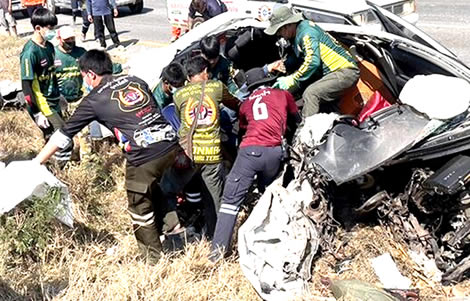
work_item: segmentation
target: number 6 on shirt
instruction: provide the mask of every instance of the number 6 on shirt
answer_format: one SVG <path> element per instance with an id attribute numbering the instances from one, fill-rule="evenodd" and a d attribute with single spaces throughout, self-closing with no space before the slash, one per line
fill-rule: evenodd
<path id="1" fill-rule="evenodd" d="M 253 104 L 252 108 L 253 110 L 253 116 L 254 120 L 264 120 L 268 118 L 268 112 L 267 107 L 265 103 L 261 103 L 262 97 L 258 97 Z"/>

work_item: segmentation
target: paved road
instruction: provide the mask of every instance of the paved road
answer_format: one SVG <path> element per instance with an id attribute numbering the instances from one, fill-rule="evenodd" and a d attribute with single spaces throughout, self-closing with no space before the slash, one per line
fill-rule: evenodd
<path id="1" fill-rule="evenodd" d="M 451 1 L 437 0 L 417 0 L 418 10 L 420 17 L 417 26 L 424 31 L 450 49 L 460 57 L 466 64 L 470 66 L 470 20 L 468 16 L 470 15 L 470 0 L 455 0 Z"/>
<path id="2" fill-rule="evenodd" d="M 417 0 L 420 19 L 417 26 L 453 51 L 465 62 L 470 66 L 470 45 L 470 26 L 470 0 L 453 0 L 452 2 L 441 0 Z M 116 27 L 120 33 L 121 40 L 137 39 L 143 44 L 157 47 L 169 42 L 170 36 L 170 27 L 167 20 L 165 0 L 145 0 L 145 8 L 143 13 L 133 16 L 127 8 L 120 8 L 120 16 L 116 21 Z M 19 21 L 20 25 L 20 32 L 30 31 L 31 27 L 27 19 L 23 19 Z M 59 14 L 59 19 L 61 24 L 71 23 L 71 13 Z M 89 37 L 93 34 L 90 32 Z"/>

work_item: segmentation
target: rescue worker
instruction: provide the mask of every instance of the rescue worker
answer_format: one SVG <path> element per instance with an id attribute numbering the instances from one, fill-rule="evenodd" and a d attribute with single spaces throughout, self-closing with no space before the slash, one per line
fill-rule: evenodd
<path id="1" fill-rule="evenodd" d="M 213 17 L 214 17 L 222 13 L 227 11 L 226 5 L 220 0 L 192 0 L 189 7 L 188 22 L 188 29 L 192 29 L 195 24 L 196 14 L 200 14 L 203 20 L 206 21 Z"/>
<path id="2" fill-rule="evenodd" d="M 231 75 L 231 70 L 232 66 L 231 62 L 220 54 L 220 44 L 215 36 L 209 36 L 204 38 L 200 42 L 201 55 L 208 61 L 209 65 L 208 69 L 209 79 L 219 80 L 225 84 L 232 95 L 237 95 L 238 87 L 233 79 Z M 220 123 L 222 131 L 222 144 L 225 158 L 232 164 L 236 156 L 238 141 L 238 135 L 236 123 L 238 119 L 236 113 L 222 105 L 221 108 Z"/>
<path id="3" fill-rule="evenodd" d="M 193 157 L 193 164 L 184 171 L 171 170 L 165 173 L 161 185 L 165 195 L 175 196 L 192 179 L 195 174 L 200 173 L 204 186 L 202 192 L 208 196 L 203 198 L 205 209 L 204 213 L 206 222 L 206 236 L 212 237 L 216 221 L 216 213 L 220 204 L 224 180 L 224 171 L 220 143 L 220 128 L 219 121 L 220 115 L 219 104 L 221 103 L 234 110 L 238 110 L 238 99 L 229 93 L 227 87 L 221 82 L 217 80 L 209 80 L 207 61 L 202 56 L 197 56 L 188 61 L 186 68 L 189 84 L 177 90 L 174 95 L 174 102 L 181 121 L 179 132 L 180 144 L 187 153 L 189 158 Z"/>
<path id="4" fill-rule="evenodd" d="M 173 62 L 163 69 L 160 82 L 157 85 L 153 92 L 157 104 L 161 110 L 162 114 L 171 125 L 176 132 L 179 130 L 181 124 L 173 99 L 173 95 L 176 90 L 184 86 L 186 79 L 184 67 L 179 62 Z M 184 189 L 185 191 L 185 200 L 191 203 L 200 203 L 201 199 L 200 186 L 200 180 L 195 176 Z"/>
<path id="5" fill-rule="evenodd" d="M 57 32 L 57 36 L 59 43 L 55 48 L 55 61 L 56 72 L 60 93 L 66 100 L 68 102 L 75 102 L 82 98 L 83 94 L 82 85 L 83 87 L 83 81 L 78 64 L 78 59 L 87 51 L 82 47 L 76 46 L 75 34 L 73 28 L 69 26 L 62 26 Z"/>
<path id="6" fill-rule="evenodd" d="M 231 75 L 231 71 L 232 65 L 230 61 L 226 58 L 220 54 L 220 43 L 215 36 L 209 36 L 204 38 L 200 42 L 200 47 L 202 56 L 209 62 L 209 66 L 208 70 L 210 79 L 216 79 L 222 81 L 228 88 L 229 92 L 235 95 L 238 89 L 236 84 Z"/>
<path id="7" fill-rule="evenodd" d="M 55 53 L 54 46 L 47 39 L 55 35 L 50 33 L 57 24 L 57 18 L 52 12 L 45 8 L 40 7 L 35 10 L 31 18 L 31 23 L 34 29 L 33 36 L 24 46 L 20 56 L 20 62 L 22 87 L 26 102 L 28 111 L 43 134 L 46 141 L 50 138 L 54 131 L 62 127 L 64 123 L 63 117 L 60 105 L 60 94 L 58 82 L 56 76 L 54 63 Z M 69 147 L 61 149 L 55 156 L 59 166 L 63 167 L 70 159 L 73 147 L 71 144 Z"/>
<path id="8" fill-rule="evenodd" d="M 103 124 L 114 133 L 119 142 L 127 161 L 126 168 L 126 186 L 128 201 L 128 208 L 139 248 L 152 259 L 158 259 L 162 250 L 160 235 L 159 223 L 163 223 L 162 229 L 165 234 L 180 227 L 176 212 L 170 210 L 165 198 L 158 199 L 160 178 L 164 170 L 172 167 L 178 148 L 176 134 L 166 120 L 162 117 L 151 92 L 146 83 L 139 78 L 127 75 L 117 76 L 112 75 L 113 66 L 110 57 L 106 52 L 98 50 L 89 50 L 78 60 L 84 84 L 92 90 L 82 101 L 71 117 L 60 130 L 56 131 L 49 141 L 34 160 L 42 164 L 59 149 L 65 147 L 71 143 L 73 136 L 92 121 L 97 120 Z M 157 217 L 155 211 L 160 214 Z"/>
<path id="9" fill-rule="evenodd" d="M 262 67 L 247 71 L 245 75 L 250 95 L 242 104 L 239 111 L 240 129 L 246 131 L 242 139 L 236 160 L 226 180 L 214 237 L 212 243 L 210 260 L 214 262 L 222 258 L 229 249 L 234 227 L 240 207 L 257 175 L 258 188 L 262 193 L 265 187 L 272 183 L 279 171 L 284 153 L 282 143 L 288 122 L 288 118 L 295 122 L 300 122 L 300 116 L 293 96 L 287 91 L 276 89 L 266 86 L 274 81 L 275 77 L 266 77 Z"/>
<path id="10" fill-rule="evenodd" d="M 321 102 L 332 102 L 338 100 L 346 90 L 356 84 L 359 78 L 359 70 L 355 60 L 348 51 L 344 48 L 332 37 L 312 21 L 306 20 L 299 14 L 294 14 L 287 6 L 281 6 L 275 9 L 270 19 L 270 26 L 264 30 L 267 35 L 277 35 L 293 42 L 295 56 L 302 62 L 299 68 L 290 75 L 278 78 L 274 86 L 291 92 L 300 89 L 305 89 L 302 96 L 304 103 L 302 114 L 304 118 L 318 113 Z"/>

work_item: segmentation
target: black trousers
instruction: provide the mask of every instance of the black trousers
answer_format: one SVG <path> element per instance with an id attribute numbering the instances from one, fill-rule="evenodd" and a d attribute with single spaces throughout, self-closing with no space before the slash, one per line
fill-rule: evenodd
<path id="1" fill-rule="evenodd" d="M 114 44 L 120 44 L 119 40 L 118 35 L 115 28 L 114 18 L 112 14 L 108 15 L 102 16 L 93 16 L 93 19 L 95 31 L 95 38 L 99 40 L 100 44 L 103 46 L 105 45 L 105 41 L 104 26 L 105 25 L 109 32 L 112 40 Z M 104 18 L 104 22 L 103 24 L 103 20 Z"/>

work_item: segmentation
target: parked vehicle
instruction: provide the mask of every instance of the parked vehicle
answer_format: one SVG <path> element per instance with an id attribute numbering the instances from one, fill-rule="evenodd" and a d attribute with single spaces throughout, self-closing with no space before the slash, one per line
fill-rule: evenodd
<path id="1" fill-rule="evenodd" d="M 278 5 L 286 5 L 291 7 L 295 10 L 304 13 L 307 18 L 320 22 L 345 24 L 374 26 L 380 28 L 381 22 L 375 13 L 371 10 L 364 0 L 331 0 L 327 1 L 321 0 L 270 0 L 264 1 L 242 0 L 226 0 L 224 1 L 229 11 L 244 13 L 262 21 L 268 20 L 272 13 L 273 8 Z M 167 10 L 168 20 L 172 27 L 180 29 L 178 32 L 183 33 L 188 30 L 187 26 L 189 7 L 191 0 L 167 0 Z M 416 11 L 416 0 L 404 0 L 400 1 L 390 0 L 375 0 L 374 3 L 395 14 L 403 18 L 408 22 L 414 24 L 418 21 L 418 15 Z"/>

